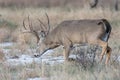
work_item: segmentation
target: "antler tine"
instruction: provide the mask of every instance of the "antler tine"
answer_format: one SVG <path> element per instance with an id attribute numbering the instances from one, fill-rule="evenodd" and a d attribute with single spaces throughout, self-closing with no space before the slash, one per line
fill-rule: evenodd
<path id="1" fill-rule="evenodd" d="M 40 21 L 40 25 L 42 29 L 42 30 L 46 30 L 44 28 L 45 26 L 42 21 L 38 18 L 39 23 Z"/>
<path id="2" fill-rule="evenodd" d="M 47 35 L 49 33 L 50 29 L 50 23 L 49 18 L 47 14 L 47 13 L 44 14 L 46 15 L 48 22 L 48 28 Z"/>
<path id="3" fill-rule="evenodd" d="M 30 30 L 32 31 L 36 31 L 33 29 L 32 21 L 30 25 Z"/>
<path id="4" fill-rule="evenodd" d="M 32 21 L 31 23 L 30 20 L 29 14 L 28 16 L 29 28 L 31 32 L 35 32 L 32 25 Z"/>
<path id="5" fill-rule="evenodd" d="M 39 19 L 38 20 L 45 28 L 45 24 Z"/>
<path id="6" fill-rule="evenodd" d="M 28 21 L 29 29 L 28 31 L 25 25 L 25 18 L 23 21 L 23 26 L 25 29 L 25 30 L 21 32 L 25 33 L 31 33 L 36 36 L 37 40 L 37 44 L 39 42 L 40 38 L 38 33 L 36 29 L 35 31 L 33 28 L 32 22 L 30 20 L 29 15 L 27 19 Z"/>
<path id="7" fill-rule="evenodd" d="M 30 20 L 29 15 L 28 17 L 29 27 L 31 32 L 37 37 L 37 44 L 39 42 L 40 38 L 36 30 L 33 29 L 32 21 L 31 23 Z"/>
<path id="8" fill-rule="evenodd" d="M 25 26 L 25 18 L 23 21 L 23 26 L 26 31 L 27 29 Z"/>
<path id="9" fill-rule="evenodd" d="M 23 21 L 23 26 L 25 30 L 21 32 L 26 33 L 28 32 L 29 34 L 30 30 L 27 30 L 26 26 L 25 25 L 25 18 Z"/>
<path id="10" fill-rule="evenodd" d="M 28 17 L 29 27 L 31 31 L 32 26 L 30 22 L 30 18 L 28 14 Z"/>

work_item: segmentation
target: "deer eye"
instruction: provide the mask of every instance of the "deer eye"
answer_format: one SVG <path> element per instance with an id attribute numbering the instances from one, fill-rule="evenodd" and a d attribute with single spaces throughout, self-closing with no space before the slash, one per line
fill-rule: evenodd
<path id="1" fill-rule="evenodd" d="M 40 34 L 41 37 L 45 37 L 46 36 L 44 31 L 41 31 Z"/>

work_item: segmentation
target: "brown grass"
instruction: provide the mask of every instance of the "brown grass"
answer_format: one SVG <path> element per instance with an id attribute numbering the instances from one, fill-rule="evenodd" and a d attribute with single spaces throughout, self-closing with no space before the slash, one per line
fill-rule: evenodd
<path id="1" fill-rule="evenodd" d="M 82 8 L 88 6 L 90 9 L 90 5 L 88 4 L 93 3 L 94 0 L 33 0 L 35 1 L 31 0 L 0 0 L 0 6 L 2 7 L 6 7 L 13 8 L 13 9 L 17 7 L 17 8 L 32 7 L 71 7 L 71 6 L 76 8 L 77 7 L 81 7 Z M 99 0 L 97 8 L 98 7 L 104 7 L 102 8 L 108 7 L 112 9 L 114 9 L 116 1 L 117 0 Z M 120 4 L 119 0 L 118 0 L 118 4 Z"/>
<path id="2" fill-rule="evenodd" d="M 3 62 L 5 59 L 5 54 L 2 50 L 1 48 L 0 51 L 0 62 Z"/>
<path id="3" fill-rule="evenodd" d="M 21 52 L 23 47 L 23 53 L 29 47 L 31 46 L 31 45 L 27 45 L 29 46 L 25 48 L 24 44 L 26 44 L 25 40 L 26 41 L 28 41 L 28 44 L 31 42 L 32 45 L 35 41 L 36 43 L 36 39 L 32 40 L 35 37 L 29 34 L 24 34 L 20 33 L 20 29 L 22 29 L 23 28 L 22 23 L 23 19 L 30 15 L 31 20 L 33 20 L 34 25 L 38 24 L 37 22 L 36 24 L 36 19 L 39 18 L 44 22 L 46 23 L 45 11 L 46 12 L 47 12 L 50 19 L 51 27 L 52 29 L 56 27 L 61 21 L 71 19 L 94 19 L 105 18 L 109 20 L 112 26 L 112 33 L 110 37 L 109 43 L 112 49 L 111 61 L 108 67 L 104 66 L 104 63 L 100 64 L 97 64 L 93 67 L 92 68 L 90 67 L 86 69 L 83 69 L 79 64 L 75 63 L 69 63 L 54 65 L 53 66 L 43 63 L 44 64 L 39 64 L 33 63 L 29 65 L 23 66 L 22 65 L 16 66 L 12 66 L 8 64 L 3 64 L 5 63 L 0 64 L 0 80 L 25 80 L 30 77 L 46 77 L 51 80 L 119 80 L 120 70 L 120 65 L 118 61 L 113 58 L 114 55 L 116 57 L 120 55 L 120 42 L 119 44 L 120 39 L 119 37 L 120 31 L 119 33 L 120 25 L 120 11 L 116 12 L 112 10 L 108 9 L 104 9 L 104 10 L 100 8 L 89 10 L 91 9 L 85 8 L 81 9 L 77 8 L 78 9 L 72 8 L 33 8 L 17 9 L 11 10 L 13 9 L 4 8 L 0 8 L 0 12 L 2 19 L 16 23 L 18 27 L 17 27 L 16 31 L 13 31 L 12 36 L 13 34 L 16 38 L 19 45 L 12 46 L 10 49 L 14 50 L 8 54 L 11 55 L 22 55 L 15 51 L 16 47 L 18 49 L 20 49 L 21 46 Z M 55 53 L 59 53 L 55 56 L 59 56 L 59 54 L 61 55 L 62 50 L 57 48 Z M 31 41 L 29 42 L 28 40 L 29 40 Z"/>

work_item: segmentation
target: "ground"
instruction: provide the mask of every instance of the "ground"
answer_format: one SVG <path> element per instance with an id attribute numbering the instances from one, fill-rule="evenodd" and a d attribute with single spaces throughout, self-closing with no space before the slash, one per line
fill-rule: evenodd
<path id="1" fill-rule="evenodd" d="M 1 16 L 0 17 L 2 30 L 8 31 L 3 36 L 3 37 L 0 36 L 2 40 L 0 40 L 1 41 L 0 48 L 0 56 L 1 60 L 0 69 L 0 80 L 97 80 L 119 80 L 120 73 L 119 68 L 120 70 L 120 61 L 119 63 L 120 57 L 119 58 L 120 53 L 120 42 L 119 44 L 120 39 L 119 34 L 120 36 L 120 31 L 119 33 L 120 27 L 120 11 L 116 11 L 108 9 L 97 8 L 97 9 L 82 8 L 76 8 L 78 9 L 72 8 L 32 8 L 18 9 L 0 8 L 1 13 L 0 11 Z M 112 27 L 112 30 L 108 44 L 109 44 L 112 49 L 112 52 L 111 59 L 108 66 L 104 66 L 104 59 L 102 63 L 95 62 L 95 66 L 89 67 L 89 64 L 86 68 L 84 65 L 82 66 L 78 63 L 71 62 L 65 63 L 63 57 L 62 52 L 63 54 L 63 49 L 60 47 L 56 49 L 48 51 L 43 56 L 39 58 L 36 58 L 32 55 L 35 53 L 36 47 L 36 37 L 30 34 L 24 34 L 22 33 L 23 27 L 22 23 L 23 19 L 29 16 L 35 26 L 37 23 L 38 25 L 37 18 L 41 19 L 45 24 L 46 22 L 46 18 L 45 13 L 47 13 L 50 19 L 51 30 L 57 26 L 61 21 L 65 20 L 90 19 L 98 19 L 103 18 L 107 19 L 110 23 Z M 73 58 L 76 55 L 72 55 Z M 26 26 L 28 25 L 27 23 Z"/>

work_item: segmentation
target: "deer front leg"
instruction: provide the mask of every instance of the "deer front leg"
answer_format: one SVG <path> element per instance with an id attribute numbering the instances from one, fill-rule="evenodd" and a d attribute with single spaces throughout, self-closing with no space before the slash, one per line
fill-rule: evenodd
<path id="1" fill-rule="evenodd" d="M 65 61 L 75 61 L 75 59 L 73 58 L 69 58 L 69 56 L 71 48 L 72 47 L 68 46 L 63 48 L 65 49 L 65 50 L 63 54 L 64 56 Z"/>
<path id="2" fill-rule="evenodd" d="M 70 46 L 64 46 L 64 53 L 63 54 L 65 61 L 69 61 L 69 58 Z"/>

